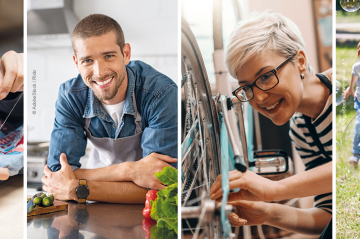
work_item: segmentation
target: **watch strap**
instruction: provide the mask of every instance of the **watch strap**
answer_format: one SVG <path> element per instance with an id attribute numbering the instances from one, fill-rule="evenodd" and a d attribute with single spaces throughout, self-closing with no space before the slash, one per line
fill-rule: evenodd
<path id="1" fill-rule="evenodd" d="M 82 185 L 87 186 L 87 180 L 85 179 L 80 179 L 79 181 L 79 185 Z"/>
<path id="2" fill-rule="evenodd" d="M 78 203 L 86 203 L 86 199 L 80 199 L 79 198 Z"/>

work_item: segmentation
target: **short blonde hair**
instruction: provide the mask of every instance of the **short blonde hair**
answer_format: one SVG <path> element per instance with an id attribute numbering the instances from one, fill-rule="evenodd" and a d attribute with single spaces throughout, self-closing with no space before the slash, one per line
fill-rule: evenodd
<path id="1" fill-rule="evenodd" d="M 305 43 L 299 29 L 294 22 L 278 13 L 270 13 L 268 10 L 262 13 L 252 12 L 248 18 L 239 22 L 233 31 L 230 37 L 229 42 L 226 48 L 225 59 L 225 63 L 231 76 L 237 78 L 236 73 L 240 68 L 246 62 L 251 58 L 259 55 L 265 50 L 273 50 L 286 58 L 293 56 L 299 50 L 305 51 Z M 309 63 L 307 67 L 309 71 L 313 71 Z"/>

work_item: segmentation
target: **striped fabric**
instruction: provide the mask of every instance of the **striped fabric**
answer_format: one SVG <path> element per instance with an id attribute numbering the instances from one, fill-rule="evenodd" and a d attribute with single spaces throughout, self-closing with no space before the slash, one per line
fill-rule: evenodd
<path id="1" fill-rule="evenodd" d="M 309 170 L 316 167 L 332 161 L 332 95 L 330 95 L 324 109 L 316 119 L 312 121 L 318 135 L 320 141 L 323 146 L 326 153 L 321 153 L 318 148 L 310 134 L 305 122 L 303 114 L 299 113 L 295 113 L 295 114 L 290 121 L 290 137 L 307 170 Z M 319 195 L 314 198 L 314 207 L 320 208 L 327 211 L 327 212 L 332 213 L 332 193 L 325 194 Z"/>

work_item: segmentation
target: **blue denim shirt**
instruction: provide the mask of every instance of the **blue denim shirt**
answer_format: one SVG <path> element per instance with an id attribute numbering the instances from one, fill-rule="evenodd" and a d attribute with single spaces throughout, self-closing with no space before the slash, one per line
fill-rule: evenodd
<path id="1" fill-rule="evenodd" d="M 48 165 L 51 171 L 56 171 L 61 168 L 59 160 L 61 153 L 65 153 L 69 164 L 75 169 L 81 167 L 79 160 L 85 153 L 87 142 L 87 138 L 84 130 L 85 118 L 92 118 L 89 129 L 93 136 L 99 138 L 121 138 L 134 135 L 135 130 L 134 113 L 134 107 L 132 101 L 132 95 L 135 93 L 137 108 L 141 115 L 143 132 L 141 143 L 144 157 L 153 152 L 168 155 L 177 159 L 177 100 L 178 98 L 177 85 L 169 78 L 143 62 L 139 61 L 131 61 L 126 67 L 128 79 L 128 87 L 123 110 L 123 115 L 122 120 L 117 127 L 113 120 L 101 106 L 100 102 L 94 95 L 92 90 L 86 86 L 80 74 L 76 77 L 64 83 L 60 87 L 56 107 L 54 127 L 51 136 L 48 160 Z M 176 162 L 173 166 L 177 166 Z"/>

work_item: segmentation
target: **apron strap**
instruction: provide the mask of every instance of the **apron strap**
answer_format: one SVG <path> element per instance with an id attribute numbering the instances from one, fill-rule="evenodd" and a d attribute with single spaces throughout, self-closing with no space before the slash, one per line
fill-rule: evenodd
<path id="1" fill-rule="evenodd" d="M 88 129 L 89 129 L 90 124 L 91 120 L 91 118 L 85 118 L 85 128 Z"/>
<path id="2" fill-rule="evenodd" d="M 135 131 L 135 135 L 139 133 L 140 132 L 142 132 L 142 118 L 139 112 L 138 111 L 136 101 L 135 94 L 135 90 L 133 93 L 133 97 L 132 97 L 135 115 L 134 114 L 136 128 Z"/>

